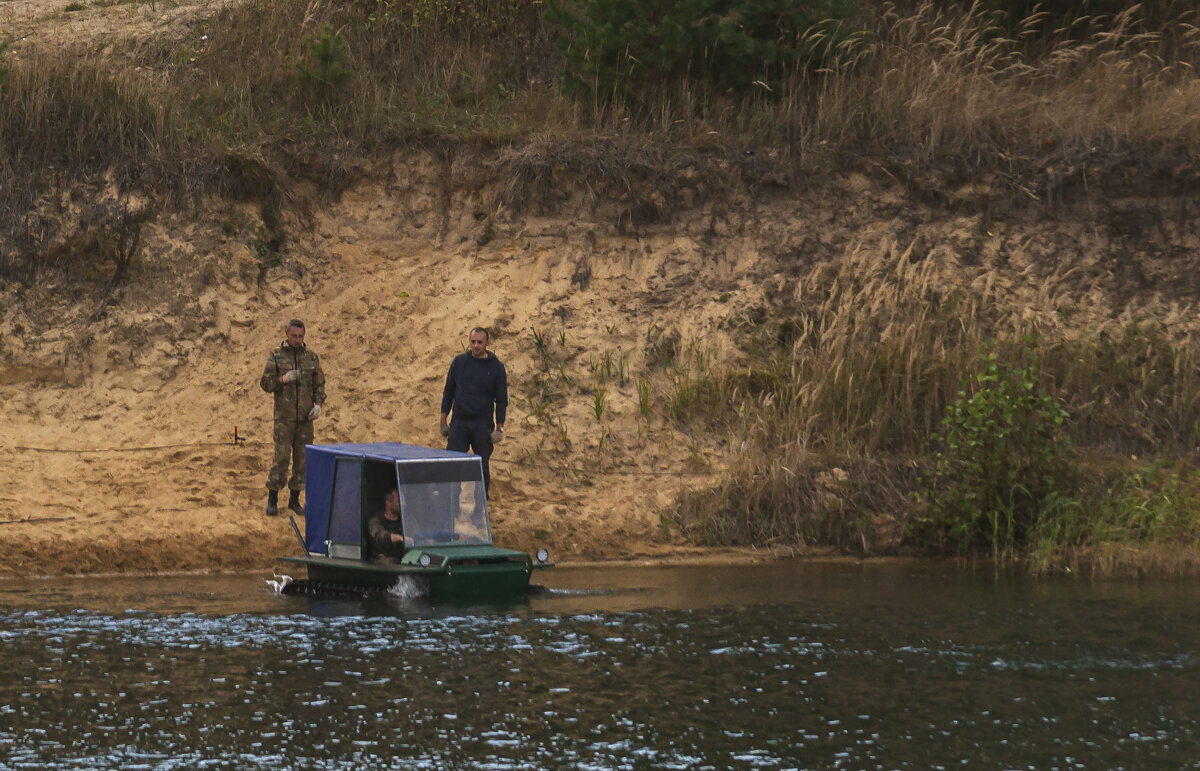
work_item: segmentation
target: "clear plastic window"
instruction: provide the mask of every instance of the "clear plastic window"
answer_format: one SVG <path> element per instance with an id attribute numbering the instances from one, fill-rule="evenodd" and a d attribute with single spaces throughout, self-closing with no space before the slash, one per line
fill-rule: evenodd
<path id="1" fill-rule="evenodd" d="M 402 522 L 406 539 L 414 546 L 490 544 L 491 539 L 482 481 L 449 481 L 400 484 Z"/>

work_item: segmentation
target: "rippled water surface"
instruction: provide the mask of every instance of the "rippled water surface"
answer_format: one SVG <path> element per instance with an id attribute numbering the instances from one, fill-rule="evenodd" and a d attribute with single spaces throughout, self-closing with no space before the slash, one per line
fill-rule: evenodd
<path id="1" fill-rule="evenodd" d="M 472 767 L 1057 768 L 1200 767 L 1200 586 L 1195 582 L 1094 582 L 1065 578 L 1038 580 L 913 563 L 827 564 L 785 563 L 746 567 L 558 568 L 537 575 L 547 591 L 500 607 L 445 607 L 411 599 L 337 600 L 276 596 L 261 575 L 0 582 L 0 768 L 287 768 Z"/>

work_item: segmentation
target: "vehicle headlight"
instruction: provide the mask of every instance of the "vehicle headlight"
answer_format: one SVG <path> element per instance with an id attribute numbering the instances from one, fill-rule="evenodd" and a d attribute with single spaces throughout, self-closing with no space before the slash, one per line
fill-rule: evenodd
<path id="1" fill-rule="evenodd" d="M 539 563 L 540 564 L 544 564 L 548 561 L 549 557 L 548 551 L 544 548 L 537 550 L 536 557 Z"/>
<path id="2" fill-rule="evenodd" d="M 418 561 L 419 565 L 423 567 L 430 567 L 432 560 L 431 555 L 427 553 L 423 553 L 419 556 Z"/>

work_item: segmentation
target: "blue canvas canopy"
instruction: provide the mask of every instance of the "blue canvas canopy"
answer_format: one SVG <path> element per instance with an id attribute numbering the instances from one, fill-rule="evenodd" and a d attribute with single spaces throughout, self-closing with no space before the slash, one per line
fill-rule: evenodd
<path id="1" fill-rule="evenodd" d="M 311 553 L 341 556 L 333 553 L 340 545 L 353 552 L 363 540 L 362 528 L 369 506 L 377 506 L 386 490 L 397 485 L 448 479 L 482 481 L 482 466 L 480 457 L 463 453 L 392 442 L 388 443 L 350 443 L 306 446 L 305 548 Z M 348 553 L 344 556 L 362 557 Z"/>

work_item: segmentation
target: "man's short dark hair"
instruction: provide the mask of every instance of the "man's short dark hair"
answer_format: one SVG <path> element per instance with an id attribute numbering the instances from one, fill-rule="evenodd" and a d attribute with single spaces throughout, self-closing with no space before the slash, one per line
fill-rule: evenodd
<path id="1" fill-rule="evenodd" d="M 485 340 L 490 341 L 490 335 L 487 329 L 482 327 L 476 327 L 471 330 L 469 334 L 473 334 L 477 332 L 482 332 L 485 336 Z"/>
<path id="2" fill-rule="evenodd" d="M 305 331 L 305 326 L 302 320 L 297 319 L 293 319 L 288 322 L 286 328 L 289 329 L 295 327 Z"/>

